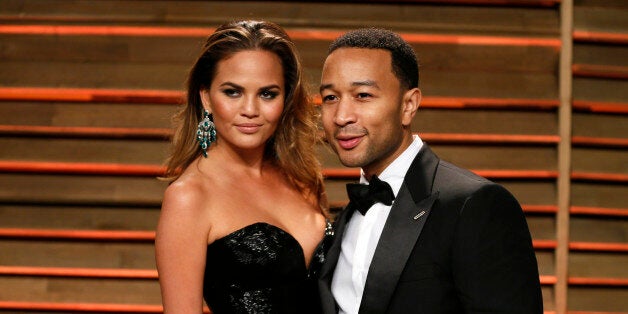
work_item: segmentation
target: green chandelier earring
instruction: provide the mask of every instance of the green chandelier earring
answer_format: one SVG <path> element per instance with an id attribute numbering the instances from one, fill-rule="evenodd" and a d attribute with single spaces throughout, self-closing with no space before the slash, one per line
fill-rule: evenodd
<path id="1" fill-rule="evenodd" d="M 199 123 L 197 128 L 196 139 L 201 149 L 202 153 L 205 158 L 207 157 L 207 150 L 216 139 L 216 132 L 215 125 L 212 120 L 214 119 L 211 114 L 206 110 L 204 110 L 203 115 L 203 119 Z"/>

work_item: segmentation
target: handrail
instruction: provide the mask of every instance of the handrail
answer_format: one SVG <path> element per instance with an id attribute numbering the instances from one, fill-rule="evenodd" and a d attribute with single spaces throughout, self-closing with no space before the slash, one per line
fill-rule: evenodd
<path id="1" fill-rule="evenodd" d="M 624 66 L 608 65 L 586 64 L 572 64 L 572 72 L 574 76 L 581 77 L 603 78 L 608 79 L 628 79 L 628 67 Z"/>
<path id="2" fill-rule="evenodd" d="M 70 138 L 95 138 L 118 139 L 152 139 L 165 140 L 170 138 L 174 132 L 170 129 L 164 128 L 147 128 L 97 127 L 69 126 L 51 126 L 29 125 L 0 125 L 0 134 L 12 136 L 45 137 Z"/>
<path id="3" fill-rule="evenodd" d="M 620 173 L 609 173 L 591 172 L 573 171 L 571 175 L 571 179 L 575 181 L 590 181 L 599 182 L 620 183 L 628 183 L 628 174 Z"/>
<path id="4" fill-rule="evenodd" d="M 572 136 L 571 142 L 573 146 L 601 147 L 616 148 L 628 148 L 628 138 L 618 138 L 600 137 L 578 136 Z"/>
<path id="5" fill-rule="evenodd" d="M 29 24 L 21 25 L 11 24 L 9 25 L 0 25 L 0 34 L 41 35 L 70 36 L 135 36 L 158 37 L 206 37 L 215 31 L 215 27 L 182 27 L 160 26 L 133 26 L 111 25 L 35 25 Z M 556 38 L 544 37 L 492 36 L 447 34 L 434 34 L 402 32 L 398 34 L 410 44 L 446 44 L 500 46 L 542 46 L 560 48 L 560 40 Z M 347 31 L 344 30 L 298 28 L 290 28 L 285 31 L 294 40 L 307 40 L 332 41 Z"/>
<path id="6" fill-rule="evenodd" d="M 163 313 L 163 307 L 160 305 L 138 304 L 117 304 L 95 303 L 72 303 L 40 302 L 8 301 L 0 301 L 0 309 L 5 310 L 34 311 L 70 312 L 101 313 Z M 209 313 L 208 311 L 204 313 Z"/>
<path id="7" fill-rule="evenodd" d="M 570 214 L 575 215 L 584 215 L 608 217 L 628 217 L 628 208 L 610 208 L 596 207 L 574 206 L 570 206 Z M 524 213 L 537 214 L 553 214 L 557 213 L 558 209 L 557 205 L 540 205 L 522 204 L 521 206 Z M 343 208 L 347 205 L 348 201 L 337 201 L 335 202 L 331 202 L 330 206 L 337 208 Z"/>
<path id="8" fill-rule="evenodd" d="M 153 242 L 155 238 L 155 231 L 149 231 L 114 230 L 91 230 L 69 229 L 44 229 L 22 228 L 0 228 L 0 238 L 23 239 L 71 240 L 96 241 L 122 241 L 145 242 Z"/>
<path id="9" fill-rule="evenodd" d="M 132 103 L 136 104 L 140 103 L 153 104 L 181 104 L 185 93 L 181 91 L 171 90 L 124 89 L 77 88 L 32 87 L 0 87 L 0 101 L 38 101 L 53 102 L 106 103 Z"/>
<path id="10" fill-rule="evenodd" d="M 570 250 L 577 251 L 587 251 L 592 252 L 590 251 L 605 252 L 619 252 L 628 253 L 628 243 L 618 243 L 596 242 L 583 242 L 577 241 L 579 242 L 570 242 L 569 245 Z"/>
<path id="11" fill-rule="evenodd" d="M 581 30 L 574 30 L 572 35 L 575 42 L 581 42 L 602 43 L 611 44 L 624 45 L 628 44 L 628 34 L 624 33 L 605 32 L 601 32 Z"/>
<path id="12" fill-rule="evenodd" d="M 406 4 L 420 4 L 424 3 L 429 4 L 433 3 L 437 4 L 458 5 L 482 5 L 491 6 L 524 7 L 552 7 L 561 3 L 561 0 L 397 0 L 394 2 L 398 2 Z M 328 0 L 321 0 L 324 2 L 349 3 L 357 2 L 364 3 L 390 3 L 389 0 Z M 279 0 L 270 0 L 274 2 Z"/>
<path id="13" fill-rule="evenodd" d="M 571 285 L 579 285 L 602 286 L 615 286 L 624 287 L 628 286 L 628 278 L 611 278 L 589 277 L 569 277 L 567 282 Z"/>
<path id="14" fill-rule="evenodd" d="M 155 238 L 155 231 L 149 231 L 104 230 L 48 229 L 16 228 L 0 228 L 0 238 L 23 239 L 29 239 L 68 240 L 95 241 L 123 241 L 152 242 Z M 628 252 L 628 245 L 616 243 L 586 242 L 573 242 L 569 245 L 575 250 L 590 251 L 624 251 Z M 556 246 L 556 241 L 551 239 L 534 239 L 533 244 L 536 249 L 554 249 Z"/>
<path id="15" fill-rule="evenodd" d="M 595 207 L 575 206 L 570 207 L 570 213 L 574 215 L 590 215 L 609 216 L 628 217 L 628 208 L 609 208 Z"/>
<path id="16" fill-rule="evenodd" d="M 148 128 L 136 127 L 132 128 L 116 127 L 60 126 L 22 125 L 0 125 L 0 135 L 31 137 L 87 138 L 128 139 L 168 139 L 173 135 L 173 130 L 166 128 Z M 458 133 L 420 133 L 421 138 L 427 142 L 439 144 L 498 144 L 509 145 L 514 144 L 537 145 L 553 145 L 559 142 L 559 138 L 555 135 L 508 134 L 480 134 Z"/>
<path id="17" fill-rule="evenodd" d="M 157 165 L 132 164 L 96 163 L 68 162 L 49 162 L 27 161 L 0 161 L 0 172 L 17 173 L 71 174 L 82 175 L 103 175 L 158 176 L 163 175 L 165 167 Z M 492 179 L 553 179 L 557 177 L 557 172 L 552 170 L 525 170 L 477 169 L 472 171 L 481 176 Z M 323 176 L 330 179 L 355 179 L 359 177 L 360 171 L 356 168 L 323 168 Z M 586 173 L 577 173 L 581 177 L 585 177 Z"/>
<path id="18" fill-rule="evenodd" d="M 86 175 L 138 176 L 160 176 L 164 174 L 165 167 L 160 165 L 138 164 L 96 163 L 72 162 L 50 162 L 5 160 L 0 162 L 0 172 L 11 173 L 63 174 Z M 513 180 L 520 179 L 534 179 L 543 180 L 558 178 L 557 170 L 528 170 L 506 169 L 472 169 L 471 171 L 485 178 Z M 574 171 L 571 175 L 572 180 L 581 181 L 591 181 L 623 183 L 628 182 L 628 174 L 618 173 L 606 173 Z M 361 171 L 356 168 L 323 168 L 323 177 L 330 179 L 358 179 Z"/>
<path id="19" fill-rule="evenodd" d="M 431 144 L 455 144 L 459 143 L 464 144 L 515 144 L 538 145 L 553 145 L 558 143 L 560 139 L 557 135 L 542 135 L 520 134 L 480 134 L 458 133 L 427 133 L 419 132 L 420 138 Z"/>
<path id="20" fill-rule="evenodd" d="M 127 269 L 105 268 L 87 268 L 65 267 L 46 267 L 24 266 L 12 266 L 0 265 L 0 275 L 23 276 L 67 277 L 92 278 L 136 279 L 157 279 L 158 277 L 157 271 L 153 269 Z"/>
<path id="21" fill-rule="evenodd" d="M 31 87 L 20 86 L 22 87 L 0 87 L 0 101 L 33 101 L 56 102 L 97 103 L 110 103 L 157 104 L 178 105 L 184 101 L 185 92 L 174 90 L 119 89 L 75 88 Z M 559 104 L 557 99 L 496 98 L 482 97 L 458 97 L 436 96 L 425 96 L 421 102 L 421 108 L 440 109 L 496 109 L 519 110 L 555 110 Z M 315 95 L 312 101 L 320 106 L 321 100 L 319 95 Z"/>
<path id="22" fill-rule="evenodd" d="M 0 310 L 33 311 L 61 312 L 102 313 L 122 313 L 145 314 L 159 314 L 163 313 L 163 309 L 161 305 L 122 304 L 82 303 L 65 303 L 43 302 L 6 301 L 0 301 Z M 628 314 L 628 312 L 589 311 L 568 311 L 567 314 Z M 555 314 L 555 311 L 544 311 L 544 314 Z M 554 284 L 550 281 L 543 281 L 543 285 Z M 211 313 L 205 306 L 202 313 Z"/>
<path id="23" fill-rule="evenodd" d="M 69 162 L 50 162 L 28 161 L 6 161 L 0 161 L 0 172 L 11 173 L 51 174 L 84 175 L 99 175 L 122 176 L 146 176 L 153 177 L 162 176 L 165 170 L 164 166 L 157 165 L 135 164 L 99 163 Z"/>
<path id="24" fill-rule="evenodd" d="M 628 104 L 625 103 L 613 102 L 593 101 L 587 100 L 572 100 L 572 107 L 574 111 L 583 112 L 601 113 L 614 114 L 628 114 Z"/>
<path id="25" fill-rule="evenodd" d="M 484 169 L 476 169 L 471 171 L 483 177 L 491 179 L 555 179 L 557 176 L 557 172 L 552 170 L 518 170 Z M 323 177 L 331 179 L 355 179 L 359 178 L 360 170 L 355 168 L 325 168 L 323 171 Z"/>
<path id="26" fill-rule="evenodd" d="M 85 278 L 133 279 L 149 279 L 153 280 L 158 279 L 157 271 L 153 269 L 113 269 L 91 268 L 57 267 L 9 266 L 0 266 L 0 275 L 40 277 L 62 277 Z M 608 286 L 628 286 L 628 278 L 589 277 L 570 277 L 568 281 L 570 285 L 585 285 Z M 551 285 L 556 283 L 556 277 L 552 275 L 540 275 L 540 280 L 542 285 Z"/>
<path id="27" fill-rule="evenodd" d="M 521 206 L 524 213 L 549 214 L 555 214 L 558 210 L 558 206 L 556 205 L 538 205 L 522 204 Z"/>
<path id="28" fill-rule="evenodd" d="M 514 98 L 498 98 L 476 97 L 460 97 L 438 96 L 427 96 L 422 98 L 420 108 L 439 109 L 491 109 L 514 110 L 533 110 L 546 111 L 558 109 L 559 103 L 558 99 L 536 99 Z M 315 95 L 313 100 L 316 105 L 321 105 L 321 99 L 319 95 Z"/>

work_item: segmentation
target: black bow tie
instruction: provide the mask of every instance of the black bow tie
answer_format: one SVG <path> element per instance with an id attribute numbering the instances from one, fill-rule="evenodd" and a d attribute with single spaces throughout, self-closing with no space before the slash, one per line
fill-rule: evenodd
<path id="1" fill-rule="evenodd" d="M 372 205 L 379 202 L 390 206 L 395 197 L 392 189 L 389 184 L 381 180 L 375 175 L 373 175 L 369 183 L 369 185 L 353 183 L 347 184 L 347 191 L 350 202 L 348 206 L 354 206 L 363 216 Z"/>

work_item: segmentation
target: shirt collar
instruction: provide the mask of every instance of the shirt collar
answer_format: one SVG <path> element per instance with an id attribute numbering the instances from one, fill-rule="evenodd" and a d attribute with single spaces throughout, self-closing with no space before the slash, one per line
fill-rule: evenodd
<path id="1" fill-rule="evenodd" d="M 395 196 L 397 196 L 407 172 L 412 162 L 419 152 L 423 145 L 423 142 L 418 135 L 413 135 L 413 140 L 407 149 L 391 163 L 384 170 L 377 178 L 390 184 Z M 366 178 L 363 170 L 361 170 L 360 181 L 361 184 L 368 184 L 368 180 Z"/>

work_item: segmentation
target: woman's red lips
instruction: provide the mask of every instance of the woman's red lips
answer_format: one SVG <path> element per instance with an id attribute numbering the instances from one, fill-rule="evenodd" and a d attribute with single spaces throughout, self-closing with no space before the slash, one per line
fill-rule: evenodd
<path id="1" fill-rule="evenodd" d="M 246 123 L 242 124 L 237 124 L 236 127 L 240 132 L 247 134 L 251 134 L 257 132 L 261 126 L 261 124 L 249 123 Z"/>

